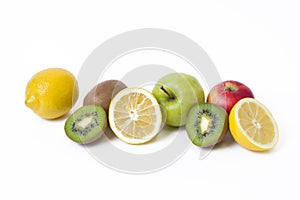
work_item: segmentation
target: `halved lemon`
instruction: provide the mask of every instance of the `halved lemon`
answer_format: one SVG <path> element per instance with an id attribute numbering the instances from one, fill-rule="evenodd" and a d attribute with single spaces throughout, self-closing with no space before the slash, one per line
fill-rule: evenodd
<path id="1" fill-rule="evenodd" d="M 235 140 L 242 146 L 250 150 L 257 151 L 264 151 L 268 150 L 272 148 L 277 144 L 279 136 L 279 132 L 277 124 L 274 118 L 269 110 L 261 103 L 255 99 L 251 98 L 244 98 L 237 102 L 231 111 L 229 117 L 229 125 L 230 131 Z"/>
<path id="2" fill-rule="evenodd" d="M 148 142 L 158 134 L 161 128 L 163 119 L 161 110 L 159 105 L 155 98 L 151 93 L 146 90 L 142 88 L 127 88 L 120 91 L 112 100 L 110 104 L 109 111 L 109 123 L 112 130 L 118 138 L 127 143 L 132 144 L 140 144 Z"/>

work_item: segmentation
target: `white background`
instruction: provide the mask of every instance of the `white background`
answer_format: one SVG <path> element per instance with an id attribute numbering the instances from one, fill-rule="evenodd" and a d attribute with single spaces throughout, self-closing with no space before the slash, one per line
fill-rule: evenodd
<path id="1" fill-rule="evenodd" d="M 239 0 L 181 1 L 172 0 L 168 1 L 157 0 L 147 1 L 68 1 L 12 1 L 0 1 L 0 82 L 1 92 L 0 199 L 105 199 L 109 198 L 130 199 L 246 199 L 299 198 L 297 181 L 300 177 L 299 168 L 299 110 L 300 84 L 297 66 L 299 69 L 300 35 L 300 3 L 296 0 L 261 0 L 243 1 Z M 192 147 L 178 162 L 163 170 L 152 174 L 140 175 L 130 175 L 117 172 L 103 166 L 91 157 L 84 148 L 67 139 L 63 130 L 64 120 L 48 121 L 40 118 L 24 106 L 24 95 L 27 82 L 34 73 L 48 67 L 64 67 L 76 75 L 87 56 L 100 44 L 114 35 L 137 28 L 161 28 L 173 30 L 188 36 L 204 48 L 216 65 L 223 80 L 232 79 L 240 81 L 249 86 L 259 100 L 268 106 L 277 120 L 280 130 L 280 140 L 275 149 L 265 153 L 255 153 L 244 149 L 232 141 L 230 136 L 204 160 L 199 160 L 199 149 Z"/>

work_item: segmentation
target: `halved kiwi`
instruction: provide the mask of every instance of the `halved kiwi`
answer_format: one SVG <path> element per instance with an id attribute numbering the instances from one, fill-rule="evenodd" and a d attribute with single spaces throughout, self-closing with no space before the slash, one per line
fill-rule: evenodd
<path id="1" fill-rule="evenodd" d="M 206 147 L 214 145 L 222 140 L 225 136 L 227 132 L 228 128 L 228 115 L 224 109 L 214 104 L 210 103 L 200 103 L 192 107 L 189 112 L 187 117 L 186 130 L 190 139 L 191 139 L 192 143 L 198 146 L 202 147 Z"/>
<path id="2" fill-rule="evenodd" d="M 77 110 L 71 115 L 68 118 L 65 123 L 65 127 L 64 127 L 66 134 L 69 138 L 75 142 L 82 144 L 86 144 L 92 142 L 96 140 L 102 136 L 107 126 L 107 117 L 106 113 L 102 107 L 95 105 L 89 105 L 81 107 Z"/>

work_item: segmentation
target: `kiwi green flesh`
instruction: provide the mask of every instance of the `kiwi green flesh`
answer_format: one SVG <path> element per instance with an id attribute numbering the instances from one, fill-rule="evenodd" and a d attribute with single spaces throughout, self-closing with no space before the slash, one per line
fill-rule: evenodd
<path id="1" fill-rule="evenodd" d="M 88 105 L 82 107 L 77 110 L 71 115 L 68 118 L 65 123 L 65 130 L 66 134 L 69 138 L 75 142 L 82 144 L 86 144 L 94 141 L 101 137 L 105 130 L 107 126 L 107 122 L 106 113 L 102 107 L 94 105 Z"/>
<path id="2" fill-rule="evenodd" d="M 225 110 L 218 106 L 211 103 L 201 103 L 192 107 L 189 113 L 187 118 L 186 129 L 189 137 L 194 144 L 201 147 L 206 147 L 214 145 L 222 140 L 226 134 L 228 129 L 228 116 Z"/>

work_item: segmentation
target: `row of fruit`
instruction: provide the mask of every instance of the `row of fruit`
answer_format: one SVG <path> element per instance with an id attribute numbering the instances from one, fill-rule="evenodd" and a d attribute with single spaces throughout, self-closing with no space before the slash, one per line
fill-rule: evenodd
<path id="1" fill-rule="evenodd" d="M 241 146 L 254 151 L 263 151 L 273 148 L 278 140 L 278 128 L 274 118 L 268 109 L 261 103 L 255 99 L 251 90 L 243 84 L 236 81 L 227 81 L 219 83 L 210 90 L 206 100 L 204 92 L 198 80 L 193 76 L 182 73 L 171 73 L 159 79 L 151 93 L 143 88 L 129 88 L 119 80 L 108 80 L 98 84 L 85 96 L 83 106 L 70 115 L 66 121 L 64 128 L 67 136 L 72 140 L 81 144 L 87 144 L 100 138 L 108 127 L 112 130 L 119 139 L 130 144 L 141 144 L 152 140 L 163 128 L 165 124 L 169 126 L 177 127 L 185 125 L 186 131 L 193 144 L 202 147 L 212 146 L 222 141 L 229 129 L 233 137 Z M 76 79 L 72 74 L 65 70 L 57 68 L 50 68 L 38 73 L 29 81 L 26 91 L 26 105 L 32 109 L 40 116 L 47 119 L 57 118 L 67 113 L 78 99 L 78 88 Z"/>

